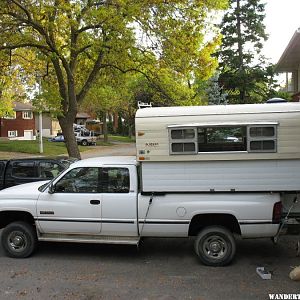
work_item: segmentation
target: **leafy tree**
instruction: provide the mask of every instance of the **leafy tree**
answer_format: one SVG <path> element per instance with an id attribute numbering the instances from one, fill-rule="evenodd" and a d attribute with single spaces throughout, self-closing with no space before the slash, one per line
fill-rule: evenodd
<path id="1" fill-rule="evenodd" d="M 17 100 L 15 95 L 19 96 L 18 85 L 20 82 L 18 75 L 18 69 L 10 70 L 10 53 L 8 52 L 4 53 L 0 53 L 0 117 L 12 114 L 13 110 L 13 100 Z M 18 96 L 18 100 L 22 100 L 19 97 Z"/>
<path id="2" fill-rule="evenodd" d="M 212 10 L 225 8 L 227 0 L 207 0 L 203 1 L 189 0 L 180 1 L 176 0 L 142 0 L 138 1 L 124 0 L 2 0 L 0 4 L 0 50 L 11 50 L 14 57 L 18 49 L 26 49 L 22 54 L 26 57 L 26 51 L 32 51 L 37 59 L 31 65 L 31 70 L 44 65 L 43 72 L 38 74 L 47 82 L 42 84 L 45 89 L 45 94 L 50 96 L 51 104 L 57 111 L 59 122 L 66 139 L 66 145 L 70 156 L 81 157 L 73 133 L 73 124 L 78 108 L 85 98 L 96 81 L 103 69 L 113 68 L 123 72 L 135 71 L 143 73 L 146 69 L 150 70 L 158 61 L 182 74 L 191 74 L 195 68 L 200 75 L 206 76 L 212 72 L 215 66 L 215 61 L 210 56 L 218 42 L 217 38 L 208 43 L 203 40 L 206 31 L 211 29 L 207 20 L 207 14 Z"/>
<path id="3" fill-rule="evenodd" d="M 260 54 L 263 47 L 263 43 L 267 38 L 265 31 L 264 19 L 265 15 L 265 4 L 261 3 L 261 0 L 229 0 L 230 8 L 225 14 L 221 26 L 221 32 L 223 36 L 222 45 L 217 54 L 220 62 L 220 76 L 219 80 L 221 84 L 227 90 L 229 102 L 234 103 L 249 103 L 255 101 L 262 101 L 266 96 L 265 92 L 266 88 L 274 83 L 273 78 L 274 74 L 272 66 L 268 65 L 265 58 Z M 255 96 L 256 99 L 252 98 L 249 96 Z"/>
<path id="4" fill-rule="evenodd" d="M 226 100 L 227 94 L 223 93 L 223 89 L 224 88 L 220 87 L 218 80 L 219 79 L 219 75 L 217 72 L 215 75 L 208 80 L 207 85 L 206 91 L 208 99 L 208 104 L 211 105 L 215 105 L 226 104 L 227 102 L 227 98 Z"/>

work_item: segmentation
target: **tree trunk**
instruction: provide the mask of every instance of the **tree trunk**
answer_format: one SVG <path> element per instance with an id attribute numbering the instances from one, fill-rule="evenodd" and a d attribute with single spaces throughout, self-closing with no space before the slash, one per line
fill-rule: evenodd
<path id="1" fill-rule="evenodd" d="M 128 136 L 131 140 L 133 133 L 133 126 L 130 124 L 129 123 L 128 130 Z"/>
<path id="2" fill-rule="evenodd" d="M 114 112 L 113 115 L 113 131 L 115 135 L 118 131 L 118 121 L 119 117 L 117 112 Z"/>
<path id="3" fill-rule="evenodd" d="M 59 117 L 58 119 L 64 136 L 68 153 L 69 157 L 78 158 L 76 159 L 81 159 L 81 156 L 79 150 L 74 133 L 73 126 L 74 119 L 73 121 L 71 117 L 67 118 Z"/>
<path id="4" fill-rule="evenodd" d="M 240 0 L 237 0 L 236 14 L 237 22 L 237 28 L 238 44 L 238 48 L 239 68 L 239 72 L 243 79 L 244 79 L 245 74 L 244 69 L 243 47 L 242 33 L 241 30 L 241 14 L 240 9 L 241 11 L 240 4 Z M 239 95 L 240 103 L 243 104 L 245 103 L 245 84 L 243 83 L 241 88 L 239 90 Z"/>
<path id="5" fill-rule="evenodd" d="M 103 128 L 104 142 L 108 142 L 108 135 L 107 120 L 107 116 L 106 112 L 102 112 L 102 116 Z"/>

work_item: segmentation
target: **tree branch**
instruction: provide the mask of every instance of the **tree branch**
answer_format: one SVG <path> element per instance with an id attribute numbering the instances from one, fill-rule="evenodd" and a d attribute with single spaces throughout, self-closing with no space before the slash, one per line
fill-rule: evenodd
<path id="1" fill-rule="evenodd" d="M 65 85 L 63 73 L 60 66 L 59 61 L 56 57 L 52 57 L 51 60 L 54 67 L 55 72 L 58 80 L 59 90 L 61 97 L 63 100 L 63 109 L 65 113 L 68 109 L 68 104 L 66 90 L 66 85 Z"/>
<path id="2" fill-rule="evenodd" d="M 85 96 L 91 87 L 98 73 L 101 68 L 101 64 L 104 56 L 104 52 L 102 51 L 100 51 L 100 52 L 95 63 L 93 68 L 86 81 L 81 90 L 78 94 L 77 97 L 77 101 L 78 103 L 82 102 Z"/>
<path id="3" fill-rule="evenodd" d="M 24 48 L 29 47 L 36 48 L 47 51 L 47 52 L 51 52 L 51 48 L 50 50 L 47 46 L 31 43 L 21 43 L 23 44 L 13 45 L 6 45 L 0 46 L 0 50 L 3 50 L 8 49 L 12 50 L 20 48 Z"/>

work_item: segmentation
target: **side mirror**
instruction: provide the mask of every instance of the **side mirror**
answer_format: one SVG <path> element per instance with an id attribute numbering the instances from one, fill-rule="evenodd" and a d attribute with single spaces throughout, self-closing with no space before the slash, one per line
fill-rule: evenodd
<path id="1" fill-rule="evenodd" d="M 48 189 L 48 193 L 50 194 L 54 194 L 55 192 L 55 187 L 51 182 Z"/>

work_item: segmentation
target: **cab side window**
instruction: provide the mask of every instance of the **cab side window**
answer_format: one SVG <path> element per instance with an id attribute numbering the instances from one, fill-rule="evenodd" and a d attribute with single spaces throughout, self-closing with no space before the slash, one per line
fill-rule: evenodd
<path id="1" fill-rule="evenodd" d="M 102 171 L 102 178 L 101 176 L 102 187 L 103 193 L 129 193 L 130 188 L 130 184 L 129 171 L 127 168 L 115 168 L 111 167 L 113 168 L 103 168 Z"/>
<path id="2" fill-rule="evenodd" d="M 0 179 L 2 179 L 4 175 L 5 165 L 5 163 L 1 161 L 0 162 Z"/>
<path id="3" fill-rule="evenodd" d="M 101 192 L 100 189 L 99 179 L 100 173 L 100 169 L 92 167 L 83 167 L 77 168 L 71 170 L 62 178 L 55 184 L 55 191 L 58 193 L 97 193 Z"/>
<path id="4" fill-rule="evenodd" d="M 12 176 L 21 178 L 24 177 L 29 178 L 27 177 L 32 178 L 36 177 L 36 170 L 35 165 L 33 161 L 30 161 L 26 162 L 14 162 L 12 166 Z"/>

